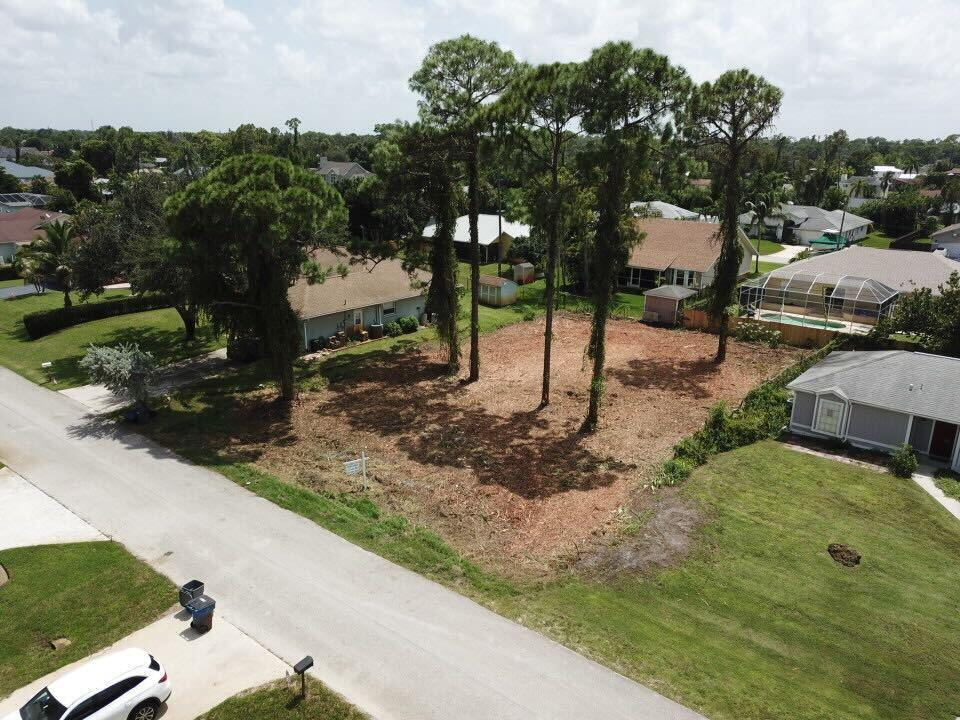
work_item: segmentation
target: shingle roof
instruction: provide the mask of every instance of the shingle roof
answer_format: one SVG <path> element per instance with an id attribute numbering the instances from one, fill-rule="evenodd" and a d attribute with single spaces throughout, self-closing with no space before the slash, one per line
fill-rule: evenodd
<path id="1" fill-rule="evenodd" d="M 960 423 L 960 384 L 956 381 L 960 373 L 960 359 L 950 357 L 896 350 L 892 351 L 836 351 L 787 385 L 788 389 L 813 392 L 839 389 L 849 400 L 953 423 Z"/>
<path id="2" fill-rule="evenodd" d="M 779 213 L 788 217 L 799 230 L 817 231 L 821 232 L 829 230 L 839 231 L 841 226 L 846 231 L 872 224 L 871 220 L 856 215 L 848 211 L 844 214 L 843 210 L 825 210 L 819 207 L 790 204 L 781 204 L 778 208 Z M 749 224 L 754 222 L 753 214 L 748 212 L 740 215 L 739 220 L 741 224 Z M 768 224 L 777 224 L 776 218 L 769 217 L 764 220 Z"/>
<path id="3" fill-rule="evenodd" d="M 351 161 L 332 161 L 322 157 L 318 162 L 316 172 L 322 175 L 334 175 L 338 177 L 366 177 L 374 174 L 358 163 Z"/>
<path id="4" fill-rule="evenodd" d="M 647 202 L 637 202 L 631 203 L 631 209 L 645 208 L 650 211 L 656 211 L 660 213 L 660 217 L 667 219 L 682 219 L 695 220 L 700 217 L 698 213 L 683 208 L 663 201 L 651 201 Z"/>
<path id="5" fill-rule="evenodd" d="M 960 223 L 956 223 L 945 227 L 938 231 L 932 233 L 930 237 L 933 242 L 951 242 L 960 240 Z"/>
<path id="6" fill-rule="evenodd" d="M 716 223 L 670 220 L 659 218 L 637 219 L 637 228 L 646 235 L 641 243 L 633 248 L 627 263 L 629 266 L 662 271 L 670 267 L 701 272 L 709 271 L 715 264 L 720 255 L 721 245 L 719 238 L 720 225 Z M 740 230 L 741 243 L 748 254 L 755 254 L 755 250 L 746 243 Z"/>
<path id="7" fill-rule="evenodd" d="M 485 246 L 495 243 L 499 239 L 498 216 L 494 214 L 478 214 L 478 226 L 479 244 Z M 510 222 L 504 218 L 501 222 L 502 232 L 514 238 L 521 237 L 528 237 L 530 233 L 530 227 L 522 223 Z M 469 218 L 466 214 L 457 218 L 454 236 L 454 242 L 465 243 L 470 243 L 469 228 Z M 436 224 L 430 224 L 423 230 L 423 237 L 433 237 L 436 230 Z"/>
<path id="8" fill-rule="evenodd" d="M 693 289 L 677 285 L 667 284 L 648 290 L 643 293 L 645 296 L 666 298 L 670 299 L 681 300 L 697 295 L 697 291 Z"/>
<path id="9" fill-rule="evenodd" d="M 18 245 L 29 245 L 42 232 L 41 227 L 48 222 L 70 219 L 70 215 L 31 207 L 25 207 L 14 212 L 8 213 L 0 213 L 0 243 L 14 243 Z"/>
<path id="10" fill-rule="evenodd" d="M 44 168 L 22 165 L 7 159 L 0 159 L 0 167 L 8 173 L 21 180 L 28 180 L 37 177 L 42 177 L 53 180 L 54 172 Z"/>
<path id="11" fill-rule="evenodd" d="M 952 272 L 960 272 L 960 263 L 947 258 L 941 253 L 870 248 L 854 245 L 847 248 L 791 263 L 771 273 L 775 277 L 788 276 L 798 271 L 831 273 L 840 276 L 849 275 L 876 280 L 902 293 L 925 287 L 930 288 L 936 295 L 938 286 L 947 282 Z"/>
<path id="12" fill-rule="evenodd" d="M 382 303 L 419 296 L 425 293 L 425 289 L 412 287 L 413 282 L 428 282 L 431 276 L 428 272 L 416 271 L 412 277 L 406 271 L 399 260 L 384 260 L 376 264 L 368 263 L 349 265 L 349 257 L 326 250 L 320 250 L 314 253 L 314 260 L 323 267 L 334 268 L 340 265 L 348 265 L 349 271 L 345 278 L 333 272 L 324 282 L 311 285 L 302 277 L 287 291 L 292 307 L 302 319 L 322 316 L 337 312 L 344 312 Z"/>
<path id="13" fill-rule="evenodd" d="M 483 274 L 479 276 L 480 285 L 483 285 L 495 287 L 503 287 L 514 282 L 501 277 Z"/>

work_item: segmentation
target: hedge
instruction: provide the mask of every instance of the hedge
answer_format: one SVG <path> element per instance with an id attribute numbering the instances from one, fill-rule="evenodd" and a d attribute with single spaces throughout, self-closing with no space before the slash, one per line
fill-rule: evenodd
<path id="1" fill-rule="evenodd" d="M 15 270 L 13 265 L 9 264 L 0 265 L 0 281 L 14 280 L 19 279 L 19 276 Z"/>
<path id="2" fill-rule="evenodd" d="M 778 435 L 789 419 L 787 385 L 843 343 L 839 338 L 812 353 L 806 355 L 774 377 L 752 389 L 745 397 L 740 406 L 732 411 L 722 402 L 712 407 L 703 427 L 680 441 L 673 449 L 673 457 L 662 465 L 653 484 L 658 485 L 674 485 L 686 479 L 696 467 L 702 465 L 713 455 Z"/>
<path id="3" fill-rule="evenodd" d="M 28 313 L 23 318 L 23 322 L 30 339 L 36 339 L 62 329 L 91 321 L 133 313 L 170 307 L 172 303 L 168 295 L 157 293 L 146 293 L 138 295 L 133 295 L 59 308 Z"/>

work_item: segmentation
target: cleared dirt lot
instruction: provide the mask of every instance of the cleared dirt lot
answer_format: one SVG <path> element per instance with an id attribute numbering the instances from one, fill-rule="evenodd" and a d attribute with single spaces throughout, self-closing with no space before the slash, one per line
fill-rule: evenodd
<path id="1" fill-rule="evenodd" d="M 717 369 L 711 362 L 717 338 L 704 334 L 653 328 L 631 321 L 611 321 L 607 334 L 608 384 L 601 431 L 589 437 L 578 432 L 586 406 L 589 371 L 584 355 L 590 325 L 587 318 L 563 315 L 556 322 L 552 404 L 539 412 L 543 322 L 520 323 L 482 337 L 482 381 L 468 386 L 442 375 L 442 353 L 430 345 L 402 354 L 371 355 L 353 360 L 346 378 L 302 394 L 289 415 L 280 416 L 265 394 L 248 396 L 233 411 L 229 436 L 215 439 L 224 450 L 275 474 L 323 490 L 357 490 L 360 479 L 344 475 L 341 462 L 365 450 L 370 456 L 370 490 L 380 504 L 430 526 L 461 549 L 496 566 L 542 568 L 603 530 L 681 437 L 700 426 L 709 407 L 721 399 L 736 404 L 751 387 L 793 362 L 799 350 L 732 343 L 727 363 Z"/>

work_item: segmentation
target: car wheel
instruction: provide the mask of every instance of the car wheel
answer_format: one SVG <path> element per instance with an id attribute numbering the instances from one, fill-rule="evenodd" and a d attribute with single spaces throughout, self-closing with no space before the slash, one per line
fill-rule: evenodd
<path id="1" fill-rule="evenodd" d="M 155 700 L 148 700 L 135 707 L 128 716 L 128 720 L 156 720 L 158 715 L 159 703 Z"/>

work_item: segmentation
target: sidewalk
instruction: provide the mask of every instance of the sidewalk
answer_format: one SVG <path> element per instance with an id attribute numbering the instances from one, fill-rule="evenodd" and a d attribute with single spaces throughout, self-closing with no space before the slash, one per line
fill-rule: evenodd
<path id="1" fill-rule="evenodd" d="M 151 388 L 153 394 L 164 395 L 175 389 L 218 374 L 229 365 L 225 347 L 210 353 L 169 365 L 159 371 L 157 380 Z M 85 405 L 95 414 L 107 414 L 123 408 L 131 403 L 128 398 L 116 395 L 103 385 L 87 385 L 58 391 L 62 394 Z"/>
<path id="2" fill-rule="evenodd" d="M 960 520 L 960 501 L 948 496 L 935 484 L 934 475 L 938 468 L 922 463 L 919 469 L 911 478 L 935 500 L 957 519 Z"/>

